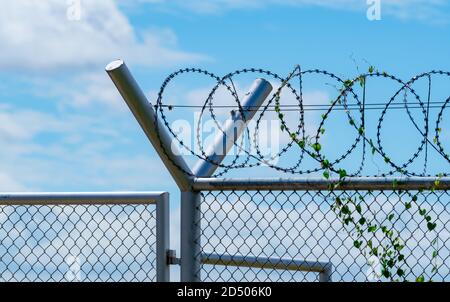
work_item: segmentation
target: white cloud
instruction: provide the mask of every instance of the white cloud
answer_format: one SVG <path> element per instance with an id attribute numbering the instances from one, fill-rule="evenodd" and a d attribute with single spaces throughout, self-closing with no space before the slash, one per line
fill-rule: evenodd
<path id="1" fill-rule="evenodd" d="M 292 6 L 296 7 L 303 6 L 317 6 L 326 8 L 359 11 L 364 12 L 368 7 L 365 0 L 212 0 L 208 1 L 196 0 L 176 0 L 172 1 L 162 0 L 155 1 L 137 0 L 141 3 L 151 3 L 157 5 L 173 5 L 201 14 L 214 14 L 221 13 L 228 10 L 245 9 L 263 8 L 271 6 Z M 432 21 L 445 21 L 447 16 L 442 10 L 448 4 L 446 0 L 381 0 L 382 14 L 393 16 L 400 19 L 414 19 Z"/>
<path id="2" fill-rule="evenodd" d="M 10 175 L 3 173 L 2 174 L 0 170 L 0 191 L 6 191 L 11 192 L 18 191 L 22 191 L 24 190 L 24 186 L 20 183 L 11 177 Z"/>
<path id="3" fill-rule="evenodd" d="M 63 131 L 66 127 L 65 123 L 57 120 L 52 116 L 48 114 L 29 110 L 24 110 L 16 112 L 8 112 L 3 109 L 0 113 L 0 136 L 12 140 L 25 140 L 30 139 L 42 131 L 57 131 L 55 132 Z"/>
<path id="4" fill-rule="evenodd" d="M 29 109 L 25 110 L 12 107 L 2 106 L 0 113 L 0 180 L 0 191 L 69 190 L 89 189 L 102 190 L 132 190 L 150 188 L 159 189 L 169 186 L 165 180 L 170 177 L 161 162 L 150 155 L 151 147 L 138 149 L 139 144 L 129 138 L 129 131 L 140 131 L 133 118 L 119 119 L 113 114 L 106 113 L 102 114 L 60 113 L 51 114 Z M 161 170 L 156 174 L 147 172 Z M 145 141 L 141 142 L 146 145 Z"/>
<path id="5" fill-rule="evenodd" d="M 125 15 L 119 10 L 114 0 L 81 1 L 81 19 L 77 21 L 70 21 L 67 17 L 67 11 L 71 2 L 52 0 L 38 1 L 32 0 L 5 1 L 0 12 L 0 68 L 17 68 L 29 70 L 44 70 L 77 67 L 102 67 L 112 60 L 120 57 L 132 62 L 150 66 L 171 65 L 181 62 L 190 62 L 205 59 L 203 55 L 185 52 L 177 49 L 175 34 L 169 29 L 154 29 L 141 32 L 136 32 Z"/>

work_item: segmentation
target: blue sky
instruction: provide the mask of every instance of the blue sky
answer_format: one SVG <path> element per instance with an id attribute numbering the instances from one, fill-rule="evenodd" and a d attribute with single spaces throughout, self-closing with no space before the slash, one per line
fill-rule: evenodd
<path id="1" fill-rule="evenodd" d="M 433 69 L 450 70 L 450 6 L 448 1 L 405 1 L 381 0 L 381 21 L 369 21 L 366 16 L 367 4 L 363 1 L 350 0 L 330 1 L 287 0 L 283 1 L 242 1 L 238 0 L 184 1 L 145 0 L 115 1 L 81 1 L 81 20 L 69 20 L 67 13 L 74 1 L 21 1 L 4 2 L 0 17 L 0 191 L 167 190 L 177 195 L 176 187 L 105 73 L 103 67 L 113 59 L 124 58 L 145 91 L 151 96 L 157 91 L 165 76 L 177 68 L 191 66 L 209 69 L 219 75 L 244 67 L 262 67 L 285 75 L 298 63 L 303 69 L 314 68 L 326 69 L 346 78 L 356 75 L 356 64 L 365 71 L 369 62 L 381 70 L 386 70 L 406 80 L 415 74 Z M 205 88 L 201 79 L 191 81 L 194 88 Z M 320 88 L 308 88 L 314 93 Z"/>

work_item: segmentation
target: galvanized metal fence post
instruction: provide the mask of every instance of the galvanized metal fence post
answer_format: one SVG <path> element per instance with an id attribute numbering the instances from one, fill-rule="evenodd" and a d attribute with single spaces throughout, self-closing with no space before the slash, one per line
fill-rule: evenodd
<path id="1" fill-rule="evenodd" d="M 200 192 L 186 191 L 181 193 L 181 224 L 180 222 L 181 230 L 181 273 L 180 280 L 183 282 L 197 282 L 201 281 L 200 271 L 201 269 L 201 248 L 200 243 L 201 229 L 200 220 L 201 216 L 200 205 Z"/>
<path id="2" fill-rule="evenodd" d="M 215 139 L 214 143 L 207 149 L 206 154 L 210 161 L 199 160 L 193 169 L 193 174 L 199 177 L 210 177 L 218 167 L 236 141 L 242 133 L 249 122 L 272 90 L 272 86 L 269 82 L 263 79 L 257 79 L 253 84 L 250 90 L 242 102 L 242 112 L 235 115 L 223 125 L 222 130 Z M 202 262 L 201 237 L 201 214 L 200 203 L 201 195 L 200 191 L 187 191 L 181 193 L 181 281 L 190 282 L 194 282 L 201 281 L 201 266 Z"/>
<path id="3" fill-rule="evenodd" d="M 168 260 L 168 252 L 170 249 L 170 226 L 169 222 L 170 217 L 169 212 L 170 208 L 169 199 L 169 193 L 165 192 L 166 193 L 161 194 L 159 198 L 156 203 L 156 264 L 157 274 L 156 278 L 157 282 L 170 282 L 170 268 Z"/>

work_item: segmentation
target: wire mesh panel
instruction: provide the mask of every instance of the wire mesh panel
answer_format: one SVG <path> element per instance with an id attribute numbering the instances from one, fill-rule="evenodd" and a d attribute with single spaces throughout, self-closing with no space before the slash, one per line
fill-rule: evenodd
<path id="1" fill-rule="evenodd" d="M 156 239 L 156 210 L 154 204 L 144 204 L 128 205 L 0 205 L 0 281 L 156 281 L 156 253 L 155 249 Z"/>
<path id="2" fill-rule="evenodd" d="M 435 281 L 450 280 L 450 247 L 448 225 L 450 219 L 449 210 L 450 194 L 446 191 L 394 191 L 280 191 L 206 191 L 202 193 L 201 212 L 201 249 L 203 254 L 232 255 L 240 255 L 249 259 L 248 265 L 202 265 L 200 274 L 202 281 L 319 281 L 319 273 L 302 270 L 284 270 L 257 268 L 249 261 L 253 257 L 266 257 L 282 261 L 299 260 L 313 262 L 330 263 L 332 267 L 332 281 L 386 281 L 391 279 L 383 277 L 383 261 L 381 257 L 389 232 L 381 229 L 384 226 L 397 230 L 400 239 L 401 253 L 405 258 L 402 262 L 403 279 L 414 281 L 418 278 Z M 354 213 L 357 223 L 373 226 L 372 233 L 364 238 L 366 244 L 362 247 L 354 244 L 359 240 L 354 224 L 345 221 L 336 209 L 335 205 L 337 201 L 344 203 L 351 201 L 358 209 L 349 207 L 349 211 Z M 378 256 L 369 253 L 367 245 L 370 240 L 370 247 L 378 249 Z M 429 227 L 430 218 L 435 223 L 435 227 Z"/>

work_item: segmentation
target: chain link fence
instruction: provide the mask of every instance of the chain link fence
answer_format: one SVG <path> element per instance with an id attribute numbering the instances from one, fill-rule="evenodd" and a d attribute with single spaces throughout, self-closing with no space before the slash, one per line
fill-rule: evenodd
<path id="1" fill-rule="evenodd" d="M 112 193 L 109 203 L 79 196 L 71 196 L 73 204 L 55 200 L 40 200 L 36 205 L 34 200 L 25 204 L 9 200 L 8 204 L 0 205 L 0 281 L 104 281 L 157 281 L 157 207 L 156 195 L 133 197 L 129 200 L 126 196 L 116 196 Z M 159 244 L 169 244 L 163 240 Z M 124 198 L 119 202 L 117 198 Z"/>
<path id="2" fill-rule="evenodd" d="M 383 281 L 380 259 L 370 255 L 354 246 L 355 231 L 351 224 L 347 225 L 341 220 L 333 208 L 336 198 L 343 200 L 357 200 L 361 202 L 364 216 L 371 217 L 373 225 L 391 225 L 397 230 L 406 247 L 402 251 L 405 256 L 405 279 L 415 281 L 417 277 L 423 276 L 425 280 L 442 281 L 450 281 L 450 247 L 448 225 L 450 218 L 449 211 L 450 193 L 445 190 L 374 191 L 370 190 L 363 191 L 281 190 L 224 191 L 218 190 L 202 192 L 201 209 L 201 250 L 203 258 L 200 274 L 202 281 L 319 281 L 321 275 L 307 267 L 289 268 L 287 264 L 297 261 L 307 261 L 311 263 L 328 263 L 331 270 L 331 281 Z M 426 219 L 416 211 L 414 207 L 426 210 L 427 215 L 433 217 L 437 227 L 432 231 L 428 230 Z M 370 239 L 375 243 L 382 244 L 381 230 L 377 230 Z M 277 261 L 288 269 L 273 269 Z M 239 263 L 234 260 L 226 255 L 240 255 Z M 411 203 L 411 196 L 415 196 L 410 209 L 405 204 Z M 219 261 L 220 257 L 229 258 L 225 261 Z M 255 266 L 255 257 L 261 259 Z M 215 257 L 213 261 L 207 257 Z"/>
<path id="3" fill-rule="evenodd" d="M 353 200 L 361 204 L 357 217 L 365 217 L 379 228 L 365 239 L 373 241 L 373 246 L 383 247 L 384 238 L 380 229 L 382 225 L 397 230 L 403 245 L 405 279 L 412 281 L 422 275 L 424 280 L 450 281 L 449 209 L 450 195 L 448 189 L 425 190 L 418 187 L 406 190 L 381 189 L 374 184 L 373 190 L 366 189 L 328 190 L 313 188 L 300 190 L 294 185 L 289 189 L 282 185 L 270 185 L 273 189 L 256 189 L 250 185 L 230 183 L 228 188 L 206 184 L 201 191 L 197 225 L 201 232 L 196 241 L 199 246 L 200 265 L 198 273 L 201 281 L 334 281 L 388 281 L 382 274 L 382 260 L 368 253 L 366 249 L 355 247 L 356 234 L 354 225 L 345 223 L 334 206 L 337 201 Z M 147 195 L 131 200 L 122 196 L 90 198 L 85 196 L 71 197 L 71 203 L 54 196 L 49 200 L 30 200 L 30 195 L 25 198 L 0 200 L 0 281 L 169 281 L 168 266 L 168 204 L 162 203 L 167 197 L 151 201 Z M 437 225 L 431 230 L 427 227 L 428 217 Z"/>

